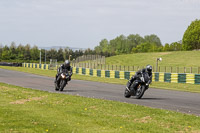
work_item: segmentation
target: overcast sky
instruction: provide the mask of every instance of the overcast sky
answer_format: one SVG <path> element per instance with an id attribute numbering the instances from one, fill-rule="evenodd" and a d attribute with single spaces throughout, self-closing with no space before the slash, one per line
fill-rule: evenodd
<path id="1" fill-rule="evenodd" d="M 130 34 L 138 34 L 144 37 L 146 35 L 155 34 L 160 38 L 163 45 L 166 43 L 170 43 L 181 40 L 184 32 L 190 24 L 190 23 L 196 19 L 200 19 L 200 0 L 0 0 L 0 43 L 4 45 L 9 45 L 13 40 L 17 44 L 21 43 L 24 45 L 28 43 L 32 45 L 36 45 L 41 47 L 54 46 L 64 46 L 84 48 L 93 48 L 98 45 L 101 40 L 105 38 L 110 40 L 122 34 L 126 36 Z"/>

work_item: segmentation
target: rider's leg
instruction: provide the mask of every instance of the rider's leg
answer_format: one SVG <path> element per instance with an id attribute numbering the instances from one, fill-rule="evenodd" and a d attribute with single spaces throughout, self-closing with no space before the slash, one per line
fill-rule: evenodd
<path id="1" fill-rule="evenodd" d="M 129 90 L 130 92 L 130 87 L 134 81 L 135 80 L 135 76 L 132 76 L 130 80 L 128 82 L 126 87 L 128 91 Z"/>
<path id="2" fill-rule="evenodd" d="M 58 74 L 56 74 L 54 83 L 57 83 Z"/>
<path id="3" fill-rule="evenodd" d="M 55 81 L 53 82 L 57 83 L 59 79 L 59 74 L 56 74 Z"/>

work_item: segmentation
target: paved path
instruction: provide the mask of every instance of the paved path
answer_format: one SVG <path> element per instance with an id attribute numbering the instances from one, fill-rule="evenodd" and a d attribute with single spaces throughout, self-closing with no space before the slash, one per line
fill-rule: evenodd
<path id="1" fill-rule="evenodd" d="M 72 80 L 65 88 L 63 92 L 56 92 L 54 89 L 54 78 L 47 77 L 43 76 L 34 75 L 32 74 L 2 69 L 0 69 L 0 82 L 11 84 L 28 88 L 36 89 L 46 91 L 60 93 L 68 94 L 77 95 L 88 97 L 92 97 L 97 98 L 117 101 L 129 103 L 133 104 L 137 104 L 151 107 L 177 111 L 186 113 L 193 114 L 200 116 L 200 94 L 198 93 L 193 93 L 174 91 L 149 88 L 145 93 L 142 99 L 138 100 L 138 99 L 129 98 L 129 99 L 123 97 L 125 85 L 120 85 L 104 83 L 86 81 L 78 80 Z"/>

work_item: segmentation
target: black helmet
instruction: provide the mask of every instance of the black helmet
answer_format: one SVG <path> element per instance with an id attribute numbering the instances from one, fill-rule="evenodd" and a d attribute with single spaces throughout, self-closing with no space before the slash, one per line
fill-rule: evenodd
<path id="1" fill-rule="evenodd" d="M 70 66 L 70 62 L 67 60 L 65 60 L 64 65 L 65 67 L 69 67 Z"/>
<path id="2" fill-rule="evenodd" d="M 147 72 L 152 72 L 152 66 L 151 65 L 147 65 L 146 68 Z"/>

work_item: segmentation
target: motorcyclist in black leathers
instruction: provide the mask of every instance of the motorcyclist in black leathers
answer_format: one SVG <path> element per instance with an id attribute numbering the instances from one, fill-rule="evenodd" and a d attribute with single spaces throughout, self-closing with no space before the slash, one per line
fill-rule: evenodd
<path id="1" fill-rule="evenodd" d="M 141 73 L 143 73 L 147 72 L 150 78 L 150 80 L 149 85 L 152 81 L 152 66 L 151 65 L 147 65 L 146 68 L 143 69 L 136 72 L 135 75 L 130 78 L 127 84 L 126 88 L 129 92 L 130 91 L 130 87 L 135 80 L 140 77 Z"/>
<path id="2" fill-rule="evenodd" d="M 68 81 L 72 80 L 71 79 L 71 77 L 73 73 L 72 72 L 72 67 L 70 65 L 70 61 L 66 60 L 64 63 L 64 64 L 61 65 L 57 70 L 56 78 L 55 79 L 55 83 L 57 83 L 60 78 L 62 72 L 67 70 L 68 71 L 70 76 L 69 75 L 69 80 Z"/>

